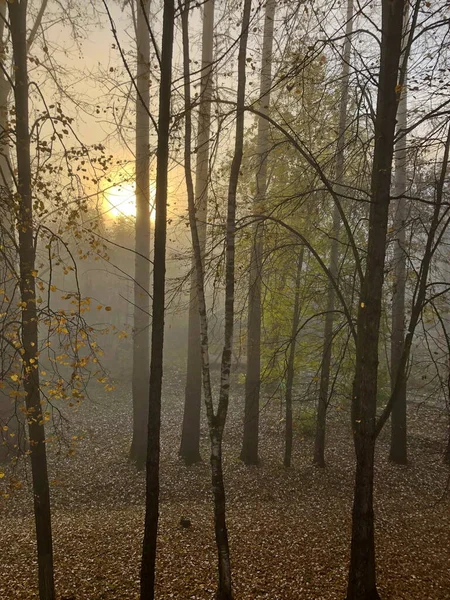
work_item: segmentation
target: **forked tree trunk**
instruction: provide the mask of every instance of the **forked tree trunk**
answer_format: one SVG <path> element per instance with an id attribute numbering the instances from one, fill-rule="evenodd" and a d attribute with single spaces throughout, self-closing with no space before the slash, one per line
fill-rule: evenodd
<path id="1" fill-rule="evenodd" d="M 26 2 L 17 1 L 8 4 L 15 76 L 14 93 L 16 116 L 17 177 L 18 185 L 16 201 L 17 205 L 17 224 L 19 248 L 20 291 L 22 307 L 21 327 L 23 350 L 23 379 L 29 432 L 38 560 L 39 584 L 39 600 L 54 600 L 55 596 L 53 569 L 53 561 L 50 496 L 47 465 L 45 432 L 40 393 L 38 343 L 38 319 L 35 288 L 35 255 L 33 221 L 33 203 L 31 185 L 31 166 L 29 120 L 27 56 Z"/>
<path id="2" fill-rule="evenodd" d="M 329 279 L 327 286 L 327 310 L 325 318 L 324 335 L 317 415 L 314 451 L 314 463 L 320 467 L 325 467 L 325 450 L 326 418 L 329 400 L 329 389 L 332 355 L 335 297 L 335 290 L 333 284 Z M 344 179 L 345 135 L 347 124 L 347 112 L 351 51 L 351 38 L 353 31 L 353 22 L 354 4 L 353 0 L 348 0 L 347 5 L 345 40 L 343 49 L 342 68 L 342 77 L 340 95 L 340 103 L 338 133 L 336 152 L 336 179 L 337 193 L 342 195 Z M 329 272 L 331 277 L 336 281 L 338 277 L 340 218 L 339 207 L 335 204 L 333 212 L 333 222 L 330 252 Z"/>
<path id="3" fill-rule="evenodd" d="M 225 320 L 218 407 L 214 410 L 210 372 L 209 355 L 208 325 L 205 294 L 204 270 L 200 238 L 197 226 L 196 211 L 191 169 L 191 114 L 189 40 L 188 25 L 189 1 L 185 2 L 182 12 L 185 109 L 185 173 L 188 199 L 189 219 L 194 253 L 201 334 L 201 350 L 203 387 L 211 448 L 211 475 L 214 503 L 214 524 L 218 558 L 218 568 L 219 574 L 216 600 L 233 600 L 230 556 L 226 520 L 226 501 L 222 465 L 222 438 L 228 412 L 234 319 L 236 194 L 243 151 L 247 40 L 251 8 L 251 0 L 245 0 L 242 21 L 238 62 L 238 84 L 236 110 L 236 131 L 234 152 L 230 172 L 227 202 L 226 244 L 225 257 Z"/>
<path id="4" fill-rule="evenodd" d="M 209 173 L 210 128 L 211 120 L 212 74 L 214 17 L 214 0 L 207 0 L 203 6 L 202 61 L 202 73 L 199 106 L 195 195 L 195 208 L 197 225 L 202 261 L 205 253 Z M 185 393 L 185 399 L 180 454 L 186 464 L 192 464 L 201 460 L 200 451 L 200 429 L 202 378 L 202 365 L 200 341 L 201 336 L 195 266 L 195 259 L 193 259 L 191 280 L 189 314 L 187 375 Z"/>
<path id="5" fill-rule="evenodd" d="M 247 335 L 247 363 L 245 385 L 245 396 L 243 442 L 240 458 L 246 465 L 254 465 L 258 463 L 259 416 L 260 383 L 261 375 L 260 361 L 261 351 L 261 320 L 262 316 L 261 299 L 263 238 L 263 222 L 257 222 L 253 228 L 253 242 L 251 247 L 250 264 Z M 261 115 L 258 119 L 257 151 L 258 161 L 256 180 L 256 192 L 254 200 L 254 214 L 261 214 L 264 209 L 264 204 L 267 192 L 267 156 L 269 149 L 269 122 L 263 117 L 269 113 L 272 78 L 271 74 L 274 21 L 276 6 L 276 0 L 267 0 L 265 11 L 261 72 L 260 95 L 260 109 Z"/>
<path id="6" fill-rule="evenodd" d="M 150 303 L 149 299 L 150 269 L 150 159 L 149 143 L 150 123 L 149 115 L 150 57 L 150 37 L 148 27 L 150 0 L 136 0 L 137 69 L 136 84 L 137 89 L 136 106 L 136 143 L 135 147 L 136 197 L 134 299 L 132 392 L 133 400 L 133 436 L 129 459 L 135 462 L 138 468 L 144 468 L 146 459 L 149 381 L 149 355 Z"/>
<path id="7" fill-rule="evenodd" d="M 293 409 L 292 405 L 293 387 L 295 368 L 295 363 L 296 345 L 300 316 L 301 277 L 303 268 L 304 252 L 304 248 L 302 245 L 298 258 L 295 282 L 295 294 L 294 303 L 292 324 L 290 345 L 286 373 L 285 416 L 285 442 L 284 467 L 290 467 L 291 465 L 293 434 Z"/>
<path id="8" fill-rule="evenodd" d="M 174 21 L 174 0 L 164 0 L 163 26 L 161 56 L 161 73 L 159 95 L 159 107 L 155 212 L 153 299 L 152 314 L 153 320 L 151 344 L 147 451 L 146 470 L 146 507 L 141 572 L 140 600 L 153 600 L 155 595 L 155 572 L 157 533 L 159 512 L 159 470 L 160 448 L 161 400 L 163 369 L 164 320 L 165 314 L 165 280 L 167 211 L 170 115 Z"/>
<path id="9" fill-rule="evenodd" d="M 357 322 L 356 362 L 352 404 L 352 425 L 357 464 L 352 519 L 352 538 L 347 600 L 375 600 L 379 598 L 376 586 L 373 506 L 374 453 L 376 434 L 376 411 L 379 331 L 380 324 L 390 192 L 392 165 L 398 96 L 397 87 L 401 49 L 404 0 L 382 0 L 381 51 L 374 138 L 375 142 L 371 186 L 371 198 L 366 269 L 361 291 Z"/>
<path id="10" fill-rule="evenodd" d="M 405 333 L 405 300 L 406 278 L 406 260 L 407 254 L 405 246 L 406 236 L 405 230 L 407 214 L 406 197 L 406 152 L 407 138 L 406 134 L 407 120 L 407 79 L 405 74 L 398 108 L 397 125 L 397 131 L 402 133 L 396 144 L 395 152 L 394 195 L 396 199 L 396 207 L 393 226 L 395 237 L 393 279 L 391 353 L 391 388 L 394 389 L 397 373 L 400 366 L 404 343 Z M 407 450 L 406 377 L 404 377 L 395 402 L 392 408 L 391 421 L 391 433 L 390 460 L 398 464 L 407 465 Z M 406 44 L 408 17 L 409 10 L 405 10 L 403 46 Z"/>

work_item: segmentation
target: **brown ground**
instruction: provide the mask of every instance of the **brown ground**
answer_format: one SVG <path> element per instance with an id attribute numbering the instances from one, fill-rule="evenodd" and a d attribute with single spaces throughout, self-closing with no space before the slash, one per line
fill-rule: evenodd
<path id="1" fill-rule="evenodd" d="M 331 413 L 326 470 L 321 471 L 311 466 L 311 440 L 296 432 L 294 465 L 289 471 L 280 467 L 282 452 L 282 423 L 277 409 L 263 411 L 261 454 L 262 462 L 260 468 L 246 468 L 237 460 L 241 430 L 239 410 L 231 420 L 226 436 L 226 478 L 228 497 L 228 516 L 236 600 L 344 600 L 348 561 L 353 467 L 353 451 L 344 413 Z M 143 516 L 143 477 L 127 464 L 130 424 L 129 398 L 123 399 L 118 391 L 109 397 L 83 406 L 79 413 L 71 415 L 70 437 L 86 433 L 73 456 L 51 454 L 51 466 L 56 579 L 58 600 L 137 600 Z M 397 468 L 386 461 L 386 431 L 378 446 L 376 500 L 376 531 L 379 591 L 383 600 L 450 600 L 450 494 L 448 490 L 449 469 L 442 465 L 443 431 L 437 410 L 410 410 L 410 466 Z M 181 416 L 182 380 L 177 377 L 167 385 L 165 403 L 171 405 L 166 411 L 163 427 L 162 496 L 158 564 L 158 599 L 207 600 L 214 598 L 215 564 L 208 461 L 188 469 L 176 458 Z M 0 556 L 0 600 L 37 598 L 35 553 L 30 493 L 22 471 L 23 488 L 0 500 L 1 535 Z M 191 518 L 191 529 L 179 528 L 180 516 Z M 9 490 L 9 472 L 0 482 L 0 492 Z M 205 429 L 203 457 L 207 458 L 207 438 Z"/>

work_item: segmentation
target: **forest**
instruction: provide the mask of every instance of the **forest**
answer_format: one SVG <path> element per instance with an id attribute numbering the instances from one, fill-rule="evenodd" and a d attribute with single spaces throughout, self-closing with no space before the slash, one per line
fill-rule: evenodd
<path id="1" fill-rule="evenodd" d="M 450 2 L 443 0 L 0 0 L 0 600 L 450 600 Z"/>

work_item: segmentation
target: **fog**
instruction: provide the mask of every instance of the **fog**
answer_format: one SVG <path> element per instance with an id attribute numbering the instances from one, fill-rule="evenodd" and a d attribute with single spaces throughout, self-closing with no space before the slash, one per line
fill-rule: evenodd
<path id="1" fill-rule="evenodd" d="M 0 3 L 0 511 L 3 525 L 0 558 L 0 600 L 170 600 L 311 600 L 450 599 L 449 551 L 450 377 L 449 158 L 450 153 L 448 2 L 386 0 L 356 5 L 353 0 L 331 4 L 321 2 L 124 0 L 17 0 Z"/>

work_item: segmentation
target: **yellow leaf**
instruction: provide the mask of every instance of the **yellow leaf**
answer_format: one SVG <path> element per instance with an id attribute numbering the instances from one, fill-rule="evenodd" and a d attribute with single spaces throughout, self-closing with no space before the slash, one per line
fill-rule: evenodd
<path id="1" fill-rule="evenodd" d="M 56 292 L 56 286 L 52 285 L 51 284 L 50 289 L 52 292 Z"/>
<path id="2" fill-rule="evenodd" d="M 105 309 L 106 311 L 110 311 L 113 309 L 109 306 L 106 306 Z"/>
<path id="3" fill-rule="evenodd" d="M 365 307 L 365 303 L 363 302 L 362 301 L 360 305 L 362 309 L 363 308 Z"/>
<path id="4" fill-rule="evenodd" d="M 19 378 L 18 374 L 15 373 L 10 376 L 11 380 L 15 381 L 16 382 L 17 382 Z"/>
<path id="5" fill-rule="evenodd" d="M 0 473 L 0 479 L 5 477 L 5 473 L 1 472 Z"/>

